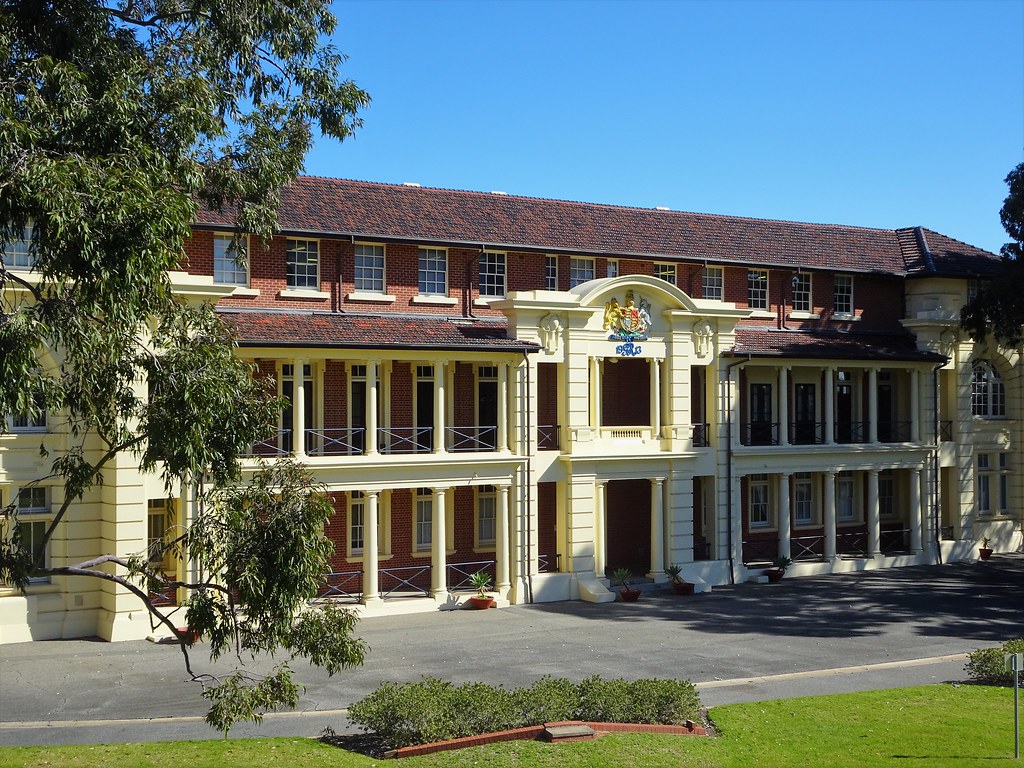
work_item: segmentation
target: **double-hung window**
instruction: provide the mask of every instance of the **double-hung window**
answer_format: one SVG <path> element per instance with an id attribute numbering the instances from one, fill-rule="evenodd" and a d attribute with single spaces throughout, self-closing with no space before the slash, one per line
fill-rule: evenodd
<path id="1" fill-rule="evenodd" d="M 364 547 L 365 519 L 365 503 L 364 494 L 359 491 L 352 491 L 349 495 L 349 555 L 358 555 L 362 553 Z"/>
<path id="2" fill-rule="evenodd" d="M 48 498 L 47 488 L 38 485 L 20 489 L 18 500 L 17 534 L 24 550 L 34 555 L 42 545 L 51 514 Z M 44 567 L 50 567 L 50 551 L 47 547 L 42 563 Z M 50 581 L 47 576 L 31 578 L 29 583 L 40 583 Z"/>
<path id="3" fill-rule="evenodd" d="M 33 226 L 30 222 L 23 228 L 21 238 L 1 245 L 5 264 L 9 269 L 30 270 L 35 264 L 35 259 L 31 251 L 31 244 L 33 233 Z"/>
<path id="4" fill-rule="evenodd" d="M 885 470 L 879 473 L 878 480 L 878 491 L 879 513 L 880 517 L 885 518 L 892 518 L 896 516 L 896 486 L 894 473 L 890 470 Z"/>
<path id="5" fill-rule="evenodd" d="M 811 274 L 800 273 L 795 275 L 792 281 L 793 288 L 792 303 L 793 311 L 810 313 L 812 309 Z"/>
<path id="6" fill-rule="evenodd" d="M 763 474 L 749 476 L 749 523 L 751 528 L 765 528 L 770 527 L 772 523 L 769 499 L 769 483 L 768 476 Z"/>
<path id="7" fill-rule="evenodd" d="M 1009 506 L 1008 500 L 1009 488 L 1009 467 L 1007 453 L 994 454 L 981 453 L 977 455 L 976 488 L 976 500 L 977 510 L 980 515 L 1007 514 Z M 995 456 L 999 457 L 993 462 Z"/>
<path id="8" fill-rule="evenodd" d="M 653 276 L 657 278 L 661 279 L 674 285 L 676 281 L 676 265 L 671 263 L 655 262 L 653 268 Z"/>
<path id="9" fill-rule="evenodd" d="M 47 430 L 47 412 L 42 397 L 37 395 L 34 399 L 35 401 L 35 406 L 32 410 L 12 415 L 10 418 L 10 428 L 12 432 L 42 432 Z"/>
<path id="10" fill-rule="evenodd" d="M 972 415 L 985 418 L 1002 417 L 1006 415 L 1005 387 L 997 371 L 988 362 L 980 362 L 973 365 L 972 378 Z"/>
<path id="11" fill-rule="evenodd" d="M 318 241 L 312 240 L 288 239 L 286 243 L 287 255 L 287 287 L 291 289 L 298 289 L 319 290 L 319 268 Z"/>
<path id="12" fill-rule="evenodd" d="M 506 292 L 506 253 L 485 251 L 480 254 L 479 261 L 479 293 L 481 297 L 504 297 Z"/>
<path id="13" fill-rule="evenodd" d="M 354 288 L 356 292 L 385 293 L 385 250 L 383 245 L 365 244 L 357 243 L 355 247 L 354 258 Z"/>
<path id="14" fill-rule="evenodd" d="M 583 283 L 594 279 L 595 275 L 595 264 L 594 259 L 582 257 L 573 257 L 570 261 L 570 288 L 574 287 Z"/>
<path id="15" fill-rule="evenodd" d="M 553 255 L 549 255 L 545 257 L 545 290 L 558 290 L 558 257 Z"/>
<path id="16" fill-rule="evenodd" d="M 213 242 L 214 272 L 214 282 L 220 284 L 246 286 L 248 282 L 248 271 L 246 265 L 246 249 L 244 240 L 240 237 L 236 240 L 230 236 L 222 235 L 215 235 Z"/>
<path id="17" fill-rule="evenodd" d="M 702 297 L 706 299 L 723 300 L 723 287 L 724 283 L 722 267 L 705 267 L 702 271 Z"/>
<path id="18" fill-rule="evenodd" d="M 814 522 L 813 507 L 813 486 L 811 473 L 796 473 L 794 481 L 794 520 L 796 525 L 809 525 Z"/>
<path id="19" fill-rule="evenodd" d="M 856 514 L 854 498 L 855 494 L 854 478 L 851 473 L 839 473 L 837 480 L 836 498 L 837 512 L 837 519 L 841 522 L 853 522 L 856 518 Z"/>
<path id="20" fill-rule="evenodd" d="M 619 276 L 619 261 L 616 259 L 607 259 L 607 278 L 614 278 Z"/>
<path id="21" fill-rule="evenodd" d="M 835 275 L 834 280 L 834 301 L 833 310 L 834 314 L 843 315 L 853 315 L 853 277 L 850 275 Z"/>
<path id="22" fill-rule="evenodd" d="M 749 305 L 751 309 L 767 310 L 768 306 L 768 275 L 767 271 L 761 270 L 748 270 L 748 293 Z"/>
<path id="23" fill-rule="evenodd" d="M 432 529 L 433 499 L 431 490 L 427 488 L 418 488 L 416 492 L 414 519 L 414 546 L 417 551 L 431 550 L 432 542 Z"/>
<path id="24" fill-rule="evenodd" d="M 447 296 L 447 253 L 445 249 L 431 248 L 419 248 L 418 288 L 420 295 Z"/>
<path id="25" fill-rule="evenodd" d="M 497 494 L 494 486 L 481 486 L 477 493 L 477 524 L 476 528 L 477 540 L 477 546 L 482 548 L 495 546 L 496 537 L 497 507 Z"/>

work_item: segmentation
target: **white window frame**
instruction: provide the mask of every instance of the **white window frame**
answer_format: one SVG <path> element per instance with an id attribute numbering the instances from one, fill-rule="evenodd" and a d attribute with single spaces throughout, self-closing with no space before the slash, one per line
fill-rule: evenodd
<path id="1" fill-rule="evenodd" d="M 493 298 L 500 298 L 505 296 L 507 291 L 507 256 L 506 252 L 490 251 L 482 251 L 479 258 L 478 277 L 478 289 L 480 297 Z"/>
<path id="2" fill-rule="evenodd" d="M 702 298 L 716 300 L 723 300 L 724 296 L 724 271 L 722 267 L 712 266 L 707 266 L 702 269 Z"/>
<path id="3" fill-rule="evenodd" d="M 31 271 L 35 265 L 35 258 L 31 251 L 34 226 L 30 221 L 22 229 L 22 238 L 5 243 L 0 244 L 0 250 L 3 254 L 5 264 L 8 269 L 22 271 Z"/>
<path id="4" fill-rule="evenodd" d="M 673 285 L 676 285 L 676 266 L 674 263 L 660 262 L 654 262 L 653 269 L 653 277 L 661 279 Z"/>
<path id="5" fill-rule="evenodd" d="M 386 290 L 386 250 L 384 244 L 356 242 L 354 246 L 353 278 L 354 292 L 361 293 L 384 294 Z"/>
<path id="6" fill-rule="evenodd" d="M 249 286 L 249 275 L 247 253 L 247 238 L 240 236 L 236 241 L 231 235 L 213 234 L 213 281 L 217 284 L 232 285 L 245 287 Z"/>
<path id="7" fill-rule="evenodd" d="M 770 483 L 768 475 L 750 475 L 748 485 L 748 513 L 750 529 L 769 529 L 773 527 L 773 521 L 771 505 Z"/>
<path id="8" fill-rule="evenodd" d="M 147 506 L 147 557 L 150 565 L 167 571 L 170 559 L 170 553 L 164 550 L 168 539 L 168 533 L 173 523 L 173 509 L 165 498 L 148 499 Z"/>
<path id="9" fill-rule="evenodd" d="M 619 277 L 619 259 L 608 259 L 606 263 L 606 276 L 609 278 L 615 278 Z"/>
<path id="10" fill-rule="evenodd" d="M 433 505 L 433 494 L 430 488 L 416 488 L 414 497 L 413 510 L 413 535 L 412 539 L 414 551 L 418 553 L 430 552 L 432 548 L 433 525 L 432 520 L 434 512 Z"/>
<path id="11" fill-rule="evenodd" d="M 289 290 L 308 290 L 319 291 L 320 287 L 319 258 L 319 240 L 288 238 L 286 242 L 286 285 Z"/>
<path id="12" fill-rule="evenodd" d="M 1007 515 L 1009 510 L 1009 464 L 1008 455 L 1004 452 L 998 453 L 978 453 L 976 460 L 976 476 L 975 480 L 976 506 L 979 516 L 987 517 L 995 515 Z M 997 460 L 993 461 L 993 456 L 998 456 Z"/>
<path id="13" fill-rule="evenodd" d="M 498 489 L 494 486 L 481 486 L 476 488 L 475 521 L 474 527 L 475 535 L 475 548 L 479 550 L 494 550 L 496 546 L 497 534 L 497 499 Z"/>
<path id="14" fill-rule="evenodd" d="M 812 277 L 809 273 L 799 273 L 794 276 L 795 280 L 792 297 L 792 308 L 793 312 L 809 313 L 813 312 Z"/>
<path id="15" fill-rule="evenodd" d="M 553 291 L 558 290 L 558 257 L 554 255 L 547 255 L 545 258 L 545 289 Z"/>
<path id="16" fill-rule="evenodd" d="M 894 473 L 890 470 L 879 472 L 878 481 L 878 491 L 879 513 L 880 518 L 885 519 L 891 519 L 896 517 L 896 478 Z"/>
<path id="17" fill-rule="evenodd" d="M 1005 386 L 1002 379 L 997 370 L 992 364 L 986 361 L 977 361 L 972 367 L 971 404 L 973 416 L 981 418 L 1004 418 L 1006 414 L 1006 401 Z"/>
<path id="18" fill-rule="evenodd" d="M 846 274 L 838 274 L 834 276 L 834 294 L 833 315 L 851 317 L 854 313 L 854 295 L 853 276 Z"/>
<path id="19" fill-rule="evenodd" d="M 49 489 L 44 486 L 29 486 L 18 489 L 17 498 L 17 513 L 16 526 L 20 528 L 24 526 L 31 530 L 30 551 L 34 551 L 33 541 L 36 535 L 43 536 L 52 519 L 52 513 Z M 50 567 L 52 554 L 49 544 L 44 551 L 44 567 Z M 49 583 L 49 576 L 40 576 L 29 579 L 29 584 L 36 584 Z M 25 504 L 21 503 L 23 493 L 31 496 Z"/>
<path id="20" fill-rule="evenodd" d="M 750 269 L 748 272 L 748 302 L 749 308 L 759 310 L 768 310 L 769 306 L 768 297 L 769 285 L 768 270 L 760 270 Z"/>
<path id="21" fill-rule="evenodd" d="M 570 257 L 570 289 L 594 279 L 596 275 L 595 259 L 590 257 Z"/>
<path id="22" fill-rule="evenodd" d="M 814 483 L 812 473 L 795 473 L 794 478 L 793 509 L 794 519 L 794 525 L 798 527 L 806 527 L 815 525 L 817 521 L 814 512 Z"/>
<path id="23" fill-rule="evenodd" d="M 365 495 L 360 491 L 351 491 L 348 495 L 348 551 L 349 557 L 361 555 L 364 549 L 365 539 L 365 516 L 366 506 Z"/>
<path id="24" fill-rule="evenodd" d="M 858 513 L 855 476 L 851 473 L 841 471 L 836 478 L 836 491 L 835 495 L 836 511 L 836 519 L 838 523 L 853 523 L 859 521 Z"/>
<path id="25" fill-rule="evenodd" d="M 37 396 L 36 400 L 38 412 L 35 416 L 29 415 L 28 413 L 12 414 L 8 419 L 8 427 L 10 432 L 15 433 L 39 433 L 48 431 L 48 411 L 43 407 L 42 398 Z"/>
<path id="26" fill-rule="evenodd" d="M 437 296 L 448 297 L 448 287 L 447 250 L 442 248 L 420 247 L 418 253 L 418 291 L 421 296 Z"/>

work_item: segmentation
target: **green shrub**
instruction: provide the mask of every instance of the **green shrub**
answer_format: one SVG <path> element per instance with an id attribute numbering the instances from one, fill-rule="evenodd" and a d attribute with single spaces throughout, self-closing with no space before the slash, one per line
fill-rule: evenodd
<path id="1" fill-rule="evenodd" d="M 1005 672 L 1004 654 L 1024 652 L 1024 637 L 1006 641 L 1001 647 L 981 649 L 969 654 L 965 670 L 973 681 L 993 685 L 1013 685 L 1013 674 Z"/>
<path id="2" fill-rule="evenodd" d="M 376 734 L 393 748 L 564 720 L 677 724 L 700 717 L 700 701 L 692 682 L 677 680 L 640 680 L 632 683 L 621 679 L 605 680 L 598 676 L 589 677 L 577 685 L 566 679 L 545 676 L 527 688 L 509 690 L 480 683 L 468 683 L 458 687 L 442 679 L 426 677 L 413 683 L 384 683 L 375 691 L 349 708 L 349 720 L 364 730 Z"/>

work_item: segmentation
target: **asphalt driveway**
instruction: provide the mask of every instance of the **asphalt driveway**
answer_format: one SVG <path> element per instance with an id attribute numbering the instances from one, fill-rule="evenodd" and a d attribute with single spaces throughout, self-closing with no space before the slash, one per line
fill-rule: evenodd
<path id="1" fill-rule="evenodd" d="M 656 596 L 631 604 L 556 603 L 485 611 L 460 611 L 364 619 L 357 630 L 371 648 L 364 666 L 329 678 L 319 669 L 296 665 L 297 676 L 307 689 L 297 712 L 269 716 L 262 727 L 239 726 L 232 735 L 318 735 L 326 725 L 341 733 L 349 727 L 342 710 L 386 680 L 403 681 L 434 674 L 457 682 L 481 681 L 510 686 L 526 685 L 545 674 L 579 679 L 596 673 L 608 677 L 681 677 L 695 681 L 707 705 L 963 679 L 963 653 L 1024 634 L 1024 556 L 1003 555 L 984 563 L 909 568 L 816 578 L 787 579 L 776 585 L 742 584 L 691 597 Z M 137 741 L 219 737 L 201 722 L 206 708 L 197 685 L 187 681 L 178 647 L 141 642 L 109 644 L 92 639 L 0 645 L 0 745 Z M 207 661 L 200 643 L 192 657 L 197 672 L 224 669 Z M 255 666 L 266 670 L 271 662 L 262 658 Z"/>

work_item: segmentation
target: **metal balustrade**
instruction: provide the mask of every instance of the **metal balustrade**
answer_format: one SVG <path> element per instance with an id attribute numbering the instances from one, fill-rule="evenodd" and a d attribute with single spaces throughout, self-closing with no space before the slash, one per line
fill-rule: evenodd
<path id="1" fill-rule="evenodd" d="M 538 450 L 559 450 L 560 446 L 559 441 L 560 428 L 559 425 L 538 425 Z"/>
<path id="2" fill-rule="evenodd" d="M 379 427 L 377 431 L 378 449 L 381 454 L 410 454 L 431 452 L 433 447 L 433 427 Z"/>
<path id="3" fill-rule="evenodd" d="M 429 596 L 429 576 L 432 569 L 430 565 L 378 569 L 379 579 L 380 597 L 385 598 L 395 595 L 400 597 L 421 596 Z M 417 582 L 427 581 L 427 587 Z M 426 575 L 426 579 L 421 578 Z"/>
<path id="4" fill-rule="evenodd" d="M 824 444 L 825 440 L 825 426 L 824 422 L 811 422 L 797 421 L 789 424 L 789 438 L 791 443 L 795 445 L 813 445 Z"/>
<path id="5" fill-rule="evenodd" d="M 953 422 L 948 420 L 940 421 L 939 430 L 941 441 L 953 441 Z"/>
<path id="6" fill-rule="evenodd" d="M 759 422 L 746 422 L 741 425 L 741 443 L 746 446 L 779 445 L 779 423 Z"/>
<path id="7" fill-rule="evenodd" d="M 908 552 L 909 550 L 910 529 L 885 530 L 882 530 L 880 536 L 880 551 L 886 554 Z"/>
<path id="8" fill-rule="evenodd" d="M 445 434 L 447 441 L 447 450 L 454 452 L 474 452 L 493 451 L 497 449 L 497 427 L 472 425 L 460 427 L 445 427 Z"/>
<path id="9" fill-rule="evenodd" d="M 710 541 L 694 541 L 693 548 L 694 561 L 706 561 L 712 559 L 712 545 Z"/>
<path id="10" fill-rule="evenodd" d="M 279 429 L 263 440 L 256 443 L 251 446 L 250 450 L 242 455 L 246 457 L 278 457 L 287 455 L 291 453 L 291 438 L 292 430 L 288 429 Z"/>
<path id="11" fill-rule="evenodd" d="M 364 452 L 365 442 L 365 428 L 338 428 L 336 429 L 306 429 L 306 442 L 308 455 L 313 456 L 359 455 Z"/>
<path id="12" fill-rule="evenodd" d="M 778 546 L 777 541 L 770 539 L 761 540 L 742 541 L 742 560 L 744 565 L 748 565 L 756 563 L 762 564 L 769 564 L 774 562 L 778 556 Z"/>
<path id="13" fill-rule="evenodd" d="M 951 541 L 955 540 L 955 535 L 954 526 L 950 525 L 946 526 L 940 526 L 940 535 L 942 540 L 947 541 Z"/>
<path id="14" fill-rule="evenodd" d="M 709 447 L 709 437 L 710 425 L 707 423 L 698 423 L 692 425 L 692 431 L 691 436 L 693 447 Z"/>
<path id="15" fill-rule="evenodd" d="M 317 595 L 312 602 L 320 601 L 329 599 L 333 601 L 340 600 L 346 600 L 354 602 L 358 602 L 361 596 L 362 569 L 328 573 L 324 583 L 318 591 Z"/>
<path id="16" fill-rule="evenodd" d="M 560 572 L 560 553 L 542 553 L 538 555 L 538 573 L 555 573 Z"/>
<path id="17" fill-rule="evenodd" d="M 821 560 L 824 556 L 824 544 L 825 536 L 820 534 L 814 535 L 791 537 L 790 541 L 791 555 L 792 560 L 797 561 L 814 561 Z"/>
<path id="18" fill-rule="evenodd" d="M 838 421 L 834 423 L 834 441 L 841 444 L 862 443 L 868 442 L 868 422 L 860 421 Z"/>
<path id="19" fill-rule="evenodd" d="M 487 572 L 492 578 L 492 587 L 495 576 L 495 560 L 490 560 L 477 561 L 446 564 L 446 584 L 448 591 L 454 591 L 468 589 L 475 589 L 471 583 L 472 576 L 481 571 Z"/>
<path id="20" fill-rule="evenodd" d="M 836 540 L 837 554 L 852 556 L 863 557 L 867 555 L 867 533 L 864 531 L 846 531 L 844 532 L 837 532 Z"/>
<path id="21" fill-rule="evenodd" d="M 891 422 L 878 422 L 877 427 L 877 434 L 878 442 L 888 443 L 903 442 L 910 442 L 912 433 L 912 423 L 908 421 L 893 421 Z"/>

